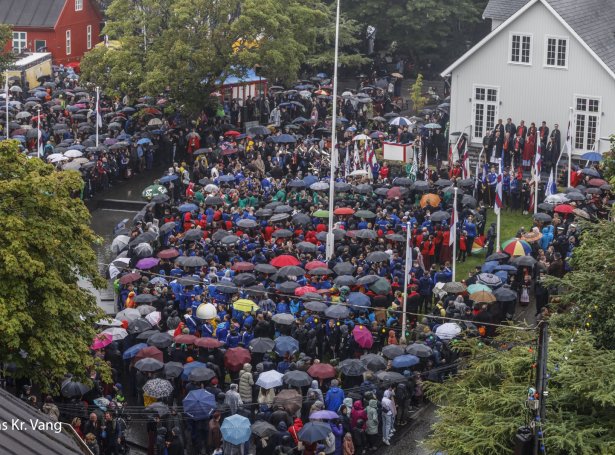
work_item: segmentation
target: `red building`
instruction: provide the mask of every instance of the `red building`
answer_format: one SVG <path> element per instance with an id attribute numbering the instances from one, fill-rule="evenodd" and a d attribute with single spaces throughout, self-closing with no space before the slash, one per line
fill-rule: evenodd
<path id="1" fill-rule="evenodd" d="M 51 52 L 54 64 L 66 64 L 80 61 L 85 52 L 93 48 L 100 40 L 102 14 L 94 0 L 0 0 L 0 24 L 10 24 L 13 28 L 13 41 L 6 46 L 17 53 L 43 51 Z"/>

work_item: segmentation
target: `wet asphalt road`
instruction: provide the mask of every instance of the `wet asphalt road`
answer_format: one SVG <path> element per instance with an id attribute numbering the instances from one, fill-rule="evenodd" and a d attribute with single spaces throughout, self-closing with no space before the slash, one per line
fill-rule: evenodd
<path id="1" fill-rule="evenodd" d="M 434 404 L 427 404 L 424 409 L 421 409 L 418 416 L 414 419 L 405 427 L 398 428 L 390 447 L 382 446 L 376 453 L 383 455 L 432 455 L 433 453 L 422 446 L 420 441 L 424 441 L 431 434 L 431 426 L 436 420 L 435 412 L 436 408 Z"/>

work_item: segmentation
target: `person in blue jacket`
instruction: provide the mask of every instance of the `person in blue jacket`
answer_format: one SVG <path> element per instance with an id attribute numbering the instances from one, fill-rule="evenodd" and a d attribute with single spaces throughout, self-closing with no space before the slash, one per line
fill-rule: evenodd
<path id="1" fill-rule="evenodd" d="M 337 412 L 339 408 L 343 403 L 345 396 L 344 391 L 339 387 L 339 383 L 335 378 L 331 382 L 331 386 L 328 391 L 325 397 L 325 405 L 326 409 L 330 411 Z"/>

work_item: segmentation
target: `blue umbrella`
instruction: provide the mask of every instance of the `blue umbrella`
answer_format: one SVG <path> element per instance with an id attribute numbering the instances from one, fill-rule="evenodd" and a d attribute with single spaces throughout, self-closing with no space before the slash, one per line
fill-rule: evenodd
<path id="1" fill-rule="evenodd" d="M 497 273 L 499 271 L 506 272 L 516 272 L 518 268 L 513 265 L 503 264 L 505 265 L 499 265 L 494 269 Z"/>
<path id="2" fill-rule="evenodd" d="M 419 358 L 413 355 L 409 354 L 399 356 L 395 357 L 392 362 L 394 368 L 407 368 L 416 365 L 420 362 Z"/>
<path id="3" fill-rule="evenodd" d="M 501 282 L 504 283 L 508 280 L 508 273 L 505 271 L 498 271 L 493 274 L 499 278 L 500 278 Z"/>
<path id="4" fill-rule="evenodd" d="M 148 344 L 144 343 L 141 343 L 134 345 L 124 351 L 123 356 L 123 360 L 134 358 L 137 354 L 138 352 L 144 348 L 148 347 Z"/>
<path id="5" fill-rule="evenodd" d="M 184 213 L 187 212 L 192 212 L 197 210 L 198 208 L 199 207 L 195 204 L 191 203 L 187 203 L 180 205 L 178 208 L 179 211 Z"/>
<path id="6" fill-rule="evenodd" d="M 195 361 L 185 365 L 183 371 L 182 376 L 181 374 L 182 379 L 187 381 L 190 373 L 193 369 L 203 367 L 207 367 L 207 365 L 203 363 L 196 361 Z"/>
<path id="7" fill-rule="evenodd" d="M 316 176 L 312 175 L 307 175 L 303 180 L 307 187 L 318 181 L 318 179 Z"/>
<path id="8" fill-rule="evenodd" d="M 321 72 L 316 75 L 316 77 L 323 78 L 323 79 L 328 77 L 326 73 Z"/>
<path id="9" fill-rule="evenodd" d="M 589 161 L 598 162 L 602 161 L 602 156 L 600 153 L 596 152 L 587 152 L 582 155 L 581 154 L 581 159 Z"/>
<path id="10" fill-rule="evenodd" d="M 499 264 L 499 262 L 495 261 L 490 261 L 485 263 L 484 263 L 481 268 L 481 272 L 488 273 L 492 273 Z"/>
<path id="11" fill-rule="evenodd" d="M 371 306 L 370 298 L 366 295 L 359 292 L 351 292 L 348 296 L 348 302 L 351 306 L 360 307 L 367 307 Z"/>
<path id="12" fill-rule="evenodd" d="M 225 418 L 220 429 L 221 431 L 223 440 L 234 445 L 240 445 L 248 441 L 251 436 L 251 425 L 249 419 L 238 414 L 231 415 L 233 416 Z"/>
<path id="13" fill-rule="evenodd" d="M 184 413 L 194 420 L 201 420 L 207 418 L 216 407 L 216 403 L 214 395 L 204 389 L 196 389 L 190 391 L 183 401 Z"/>
<path id="14" fill-rule="evenodd" d="M 159 179 L 159 183 L 167 183 L 178 179 L 179 177 L 179 176 L 175 174 L 170 174 L 172 175 L 166 175 L 162 177 Z"/>
<path id="15" fill-rule="evenodd" d="M 273 141 L 277 143 L 295 143 L 297 139 L 293 136 L 289 134 L 283 134 L 275 137 L 274 136 Z"/>
<path id="16" fill-rule="evenodd" d="M 274 350 L 278 355 L 283 356 L 288 352 L 292 355 L 299 350 L 299 344 L 297 340 L 292 337 L 288 336 L 281 336 L 275 339 L 275 346 Z"/>
<path id="17" fill-rule="evenodd" d="M 235 176 L 233 175 L 228 174 L 228 175 L 219 176 L 218 181 L 224 183 L 234 182 L 235 180 Z"/>
<path id="18" fill-rule="evenodd" d="M 143 139 L 139 139 L 137 142 L 138 145 L 149 144 L 151 143 L 151 140 L 148 138 L 141 138 Z"/>

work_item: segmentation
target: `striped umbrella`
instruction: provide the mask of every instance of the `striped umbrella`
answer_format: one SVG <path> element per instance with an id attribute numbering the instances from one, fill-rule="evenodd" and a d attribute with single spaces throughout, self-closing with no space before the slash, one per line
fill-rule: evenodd
<path id="1" fill-rule="evenodd" d="M 514 238 L 507 241 L 502 244 L 502 251 L 508 254 L 512 257 L 517 256 L 523 256 L 530 255 L 531 251 L 531 247 L 529 243 L 523 240 L 516 238 Z"/>

